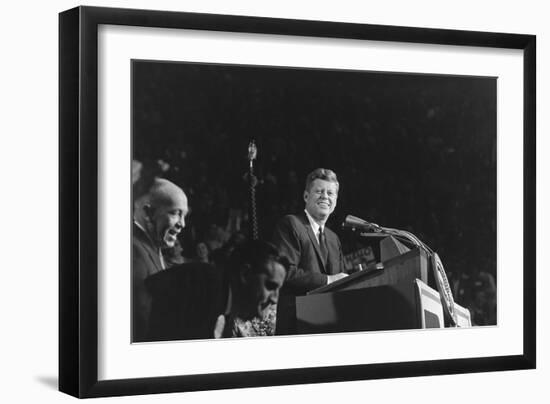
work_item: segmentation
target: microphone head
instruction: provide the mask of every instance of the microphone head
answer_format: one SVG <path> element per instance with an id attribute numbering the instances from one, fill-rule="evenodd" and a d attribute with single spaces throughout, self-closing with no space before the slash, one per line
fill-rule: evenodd
<path id="1" fill-rule="evenodd" d="M 348 227 L 359 228 L 363 227 L 369 223 L 364 220 L 359 218 L 351 215 L 347 215 L 342 225 L 342 227 Z"/>
<path id="2" fill-rule="evenodd" d="M 347 215 L 342 225 L 343 228 L 361 229 L 361 230 L 369 232 L 381 232 L 382 230 L 377 224 L 371 223 L 357 217 L 351 215 Z"/>

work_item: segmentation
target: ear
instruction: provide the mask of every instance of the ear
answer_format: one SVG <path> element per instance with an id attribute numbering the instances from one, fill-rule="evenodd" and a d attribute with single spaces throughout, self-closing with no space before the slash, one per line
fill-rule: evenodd
<path id="1" fill-rule="evenodd" d="M 151 220 L 152 220 L 153 216 L 153 209 L 150 204 L 144 204 L 142 208 L 145 214 L 146 219 Z"/>
<path id="2" fill-rule="evenodd" d="M 303 194 L 303 198 L 306 203 L 309 195 L 309 193 L 306 189 Z"/>

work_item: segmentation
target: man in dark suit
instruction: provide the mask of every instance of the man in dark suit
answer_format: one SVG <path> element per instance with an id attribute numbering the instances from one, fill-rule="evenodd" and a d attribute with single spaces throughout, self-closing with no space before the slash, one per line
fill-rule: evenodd
<path id="1" fill-rule="evenodd" d="M 183 190 L 168 180 L 162 179 L 155 179 L 153 184 L 140 207 L 134 214 L 133 234 L 132 269 L 132 342 L 141 342 L 150 340 L 149 331 L 149 319 L 151 308 L 151 296 L 145 284 L 145 280 L 152 275 L 165 270 L 165 264 L 160 248 L 173 247 L 177 240 L 177 236 L 185 226 L 185 217 L 188 212 L 188 205 L 187 198 Z"/>
<path id="2" fill-rule="evenodd" d="M 305 208 L 303 213 L 296 215 L 287 215 L 277 224 L 273 238 L 273 242 L 282 254 L 289 259 L 290 265 L 282 292 L 286 294 L 302 295 L 312 290 L 327 285 L 348 275 L 344 273 L 344 260 L 340 241 L 337 235 L 324 225 L 336 207 L 339 185 L 336 175 L 332 170 L 318 168 L 307 176 L 304 194 Z"/>

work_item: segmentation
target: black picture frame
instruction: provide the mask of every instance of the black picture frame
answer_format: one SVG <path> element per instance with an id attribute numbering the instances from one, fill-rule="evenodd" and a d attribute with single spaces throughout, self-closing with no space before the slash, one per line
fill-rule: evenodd
<path id="1" fill-rule="evenodd" d="M 535 368 L 536 364 L 536 168 L 535 106 L 536 102 L 536 36 L 528 35 L 464 31 L 298 20 L 143 10 L 79 7 L 60 13 L 59 18 L 59 218 L 59 391 L 81 398 L 298 384 L 494 371 Z M 524 259 L 523 268 L 523 353 L 518 355 L 474 358 L 357 365 L 293 369 L 98 381 L 98 281 L 98 28 L 100 24 L 317 37 L 447 45 L 456 45 L 523 50 L 523 147 Z"/>

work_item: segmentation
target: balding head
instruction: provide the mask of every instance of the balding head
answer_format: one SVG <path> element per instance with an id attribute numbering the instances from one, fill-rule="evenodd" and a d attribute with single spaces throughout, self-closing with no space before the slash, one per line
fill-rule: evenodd
<path id="1" fill-rule="evenodd" d="M 149 192 L 148 204 L 152 207 L 159 207 L 179 203 L 187 205 L 187 197 L 181 188 L 168 180 L 160 178 L 154 180 Z"/>
<path id="2" fill-rule="evenodd" d="M 189 211 L 187 198 L 182 189 L 173 183 L 165 179 L 155 179 L 153 184 L 148 193 L 143 208 L 145 215 L 145 228 L 152 240 L 156 243 L 158 247 L 173 247 L 181 230 L 185 227 L 185 217 Z"/>

